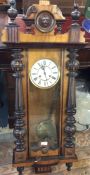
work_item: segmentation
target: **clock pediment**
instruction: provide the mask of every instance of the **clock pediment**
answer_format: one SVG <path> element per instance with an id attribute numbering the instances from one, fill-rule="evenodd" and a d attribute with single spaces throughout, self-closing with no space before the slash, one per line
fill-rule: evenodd
<path id="1" fill-rule="evenodd" d="M 48 11 L 52 13 L 54 15 L 55 19 L 59 19 L 62 20 L 66 18 L 63 16 L 61 9 L 56 5 L 55 5 L 47 4 L 49 5 L 45 4 L 47 5 L 39 4 L 33 4 L 33 5 L 28 7 L 26 14 L 27 17 L 31 19 L 34 18 L 35 18 L 36 14 L 42 11 Z"/>
<path id="2" fill-rule="evenodd" d="M 31 6 L 29 6 L 26 12 L 24 20 L 26 22 L 27 26 L 30 22 L 31 20 L 32 26 L 33 24 L 35 30 L 37 30 L 37 28 L 40 32 L 47 33 L 53 31 L 54 31 L 54 30 L 56 26 L 56 21 L 61 21 L 65 20 L 65 18 L 62 13 L 62 12 L 57 5 L 53 5 L 49 3 L 51 2 L 47 1 L 39 1 L 39 4 L 34 4 Z"/>

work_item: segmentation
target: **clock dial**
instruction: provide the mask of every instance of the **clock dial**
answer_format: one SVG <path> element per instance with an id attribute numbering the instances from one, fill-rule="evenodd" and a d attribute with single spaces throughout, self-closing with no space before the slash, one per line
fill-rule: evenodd
<path id="1" fill-rule="evenodd" d="M 49 13 L 51 12 L 45 11 L 41 11 L 41 12 L 37 14 L 39 15 L 37 15 L 35 20 L 35 24 L 38 30 L 40 30 L 42 32 L 48 32 L 52 31 L 54 27 L 56 22 L 55 21 L 53 14 Z"/>
<path id="2" fill-rule="evenodd" d="M 33 65 L 29 74 L 31 82 L 36 86 L 39 88 L 42 88 L 46 89 L 51 87 L 55 85 L 58 81 L 60 76 L 60 72 L 57 65 L 51 60 L 49 59 L 42 59 L 40 60 L 39 60 Z"/>

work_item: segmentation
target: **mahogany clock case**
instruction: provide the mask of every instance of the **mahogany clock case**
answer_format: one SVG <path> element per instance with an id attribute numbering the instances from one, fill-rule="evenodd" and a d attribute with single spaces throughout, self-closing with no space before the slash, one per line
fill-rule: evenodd
<path id="1" fill-rule="evenodd" d="M 60 10 L 56 11 L 57 7 L 58 6 L 49 4 L 42 5 L 42 1 L 39 0 L 40 4 L 36 4 L 28 9 L 30 13 L 22 18 L 22 25 L 24 22 L 24 30 L 18 27 L 18 23 L 14 22 L 17 15 L 17 11 L 12 1 L 11 1 L 10 5 L 11 5 L 10 9 L 8 10 L 8 14 L 11 20 L 11 23 L 8 23 L 7 27 L 3 35 L 3 40 L 11 54 L 12 58 L 11 63 L 11 67 L 3 59 L 3 63 L 1 69 L 10 72 L 12 71 L 15 83 L 15 94 L 14 98 L 15 102 L 14 118 L 14 126 L 15 146 L 13 150 L 13 164 L 21 175 L 24 167 L 25 166 L 33 166 L 36 173 L 51 172 L 51 166 L 61 162 L 61 163 L 65 162 L 69 171 L 72 165 L 72 162 L 77 160 L 75 152 L 75 147 L 74 136 L 76 128 L 75 125 L 76 104 L 75 89 L 75 80 L 79 66 L 78 55 L 78 49 L 85 47 L 85 39 L 83 35 L 83 31 L 80 30 L 80 25 L 77 20 L 80 15 L 80 13 L 77 8 L 77 6 L 74 7 L 74 13 L 77 9 L 77 14 L 72 13 L 73 24 L 68 32 L 68 28 L 63 32 L 62 26 L 66 19 L 65 18 Z M 76 37 L 72 39 L 71 34 L 73 33 Z M 55 21 L 56 23 L 51 23 L 51 18 L 53 22 Z M 41 16 L 44 16 L 42 22 Z M 5 59 L 7 59 L 7 55 L 5 55 Z M 6 51 L 7 54 L 7 48 Z"/>

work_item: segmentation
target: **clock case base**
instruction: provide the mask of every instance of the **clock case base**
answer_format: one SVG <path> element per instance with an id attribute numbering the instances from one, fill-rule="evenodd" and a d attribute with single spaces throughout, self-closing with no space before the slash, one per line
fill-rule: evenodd
<path id="1" fill-rule="evenodd" d="M 12 166 L 18 169 L 16 170 L 21 173 L 21 171 L 23 171 L 25 167 L 31 167 L 32 171 L 36 173 L 36 174 L 43 173 L 48 173 L 52 172 L 52 167 L 58 165 L 56 164 L 61 164 L 65 163 L 68 171 L 70 171 L 72 166 L 74 162 L 78 162 L 76 161 L 78 160 L 76 154 L 75 156 L 70 158 L 71 157 L 67 157 L 67 158 L 63 156 L 57 156 L 41 157 L 43 158 L 39 161 L 36 161 L 36 158 L 28 159 L 24 161 L 16 162 L 15 159 L 15 152 L 13 152 L 13 159 Z"/>

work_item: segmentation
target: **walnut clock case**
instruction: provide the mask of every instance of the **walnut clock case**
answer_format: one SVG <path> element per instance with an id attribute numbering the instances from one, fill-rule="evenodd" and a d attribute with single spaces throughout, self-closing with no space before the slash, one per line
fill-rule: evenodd
<path id="1" fill-rule="evenodd" d="M 75 85 L 75 81 L 76 73 L 79 67 L 79 63 L 77 59 L 78 55 L 77 53 L 79 49 L 85 46 L 85 42 L 82 31 L 80 31 L 80 27 L 77 21 L 80 15 L 79 11 L 77 6 L 74 7 L 72 14 L 72 24 L 67 31 L 63 30 L 67 21 L 63 15 L 61 11 L 56 5 L 52 5 L 47 1 L 39 1 L 39 4 L 34 4 L 28 8 L 26 14 L 21 17 L 17 16 L 17 11 L 14 7 L 14 3 L 15 2 L 11 1 L 11 6 L 8 11 L 8 15 L 12 21 L 7 25 L 7 29 L 3 35 L 3 40 L 11 51 L 13 59 L 11 65 L 15 79 L 16 84 L 15 103 L 15 110 L 14 114 L 16 119 L 15 122 L 14 135 L 16 139 L 14 148 L 13 153 L 13 163 L 14 167 L 17 167 L 19 174 L 22 174 L 23 169 L 27 166 L 31 166 L 36 173 L 44 173 L 51 172 L 52 166 L 61 163 L 66 163 L 68 171 L 70 170 L 73 162 L 77 160 L 75 152 L 75 140 L 74 136 L 75 132 L 75 118 L 76 108 Z"/>

